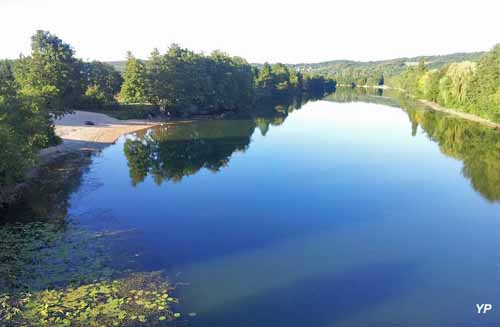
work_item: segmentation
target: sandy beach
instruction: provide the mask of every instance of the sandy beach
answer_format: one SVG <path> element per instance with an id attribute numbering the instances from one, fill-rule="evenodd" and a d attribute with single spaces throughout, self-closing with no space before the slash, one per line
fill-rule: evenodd
<path id="1" fill-rule="evenodd" d="M 57 135 L 63 139 L 63 144 L 45 149 L 40 152 L 40 158 L 44 161 L 68 152 L 86 150 L 97 150 L 115 142 L 121 135 L 152 127 L 160 123 L 143 120 L 119 120 L 111 117 L 104 114 L 84 111 L 74 111 L 74 113 L 65 115 L 55 121 L 55 130 Z M 87 125 L 86 122 L 91 122 L 95 125 Z"/>

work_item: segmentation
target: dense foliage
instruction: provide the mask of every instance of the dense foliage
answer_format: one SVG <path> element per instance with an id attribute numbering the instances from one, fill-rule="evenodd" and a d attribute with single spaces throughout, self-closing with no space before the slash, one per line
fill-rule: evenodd
<path id="1" fill-rule="evenodd" d="M 304 92 L 310 94 L 323 95 L 334 90 L 336 84 L 334 80 L 318 76 L 303 75 L 283 64 L 265 64 L 259 69 L 255 68 L 239 57 L 232 57 L 220 51 L 214 51 L 208 56 L 190 51 L 174 44 L 163 55 L 156 49 L 144 63 L 129 54 L 124 72 L 124 81 L 120 95 L 122 100 L 129 103 L 147 102 L 158 107 L 163 111 L 173 115 L 211 114 L 225 112 L 243 112 L 251 110 L 256 103 L 279 101 L 296 96 Z"/>
<path id="2" fill-rule="evenodd" d="M 31 100 L 36 101 L 38 109 L 57 115 L 61 115 L 74 107 L 74 103 L 78 102 L 79 98 L 83 93 L 82 74 L 80 67 L 80 62 L 75 58 L 73 49 L 56 36 L 44 31 L 39 31 L 32 37 L 31 56 L 22 57 L 15 63 L 15 75 L 19 88 L 19 94 Z"/>
<path id="3" fill-rule="evenodd" d="M 129 103 L 139 103 L 143 101 L 146 97 L 145 90 L 146 92 L 145 79 L 146 77 L 144 64 L 140 60 L 136 59 L 130 52 L 127 55 L 127 60 L 125 70 L 123 74 L 124 79 L 123 83 L 121 87 L 120 97 L 124 102 Z"/>
<path id="4" fill-rule="evenodd" d="M 432 101 L 446 107 L 454 108 L 499 122 L 500 118 L 500 45 L 498 45 L 482 56 L 477 63 L 469 61 L 448 64 L 439 69 L 429 69 L 423 60 L 416 66 L 405 71 L 400 75 L 393 78 L 388 82 L 392 85 L 403 89 L 415 97 Z"/>
<path id="5" fill-rule="evenodd" d="M 25 171 L 34 163 L 35 159 L 36 151 L 41 148 L 58 142 L 53 131 L 50 119 L 47 112 L 40 110 L 38 99 L 28 98 L 19 95 L 18 87 L 14 75 L 14 67 L 13 62 L 7 61 L 0 61 L 0 145 L 0 158 L 0 186 L 4 186 L 13 185 L 22 178 Z M 0 201 L 9 195 L 8 190 L 0 189 Z"/>
<path id="6" fill-rule="evenodd" d="M 100 107 L 104 105 L 114 103 L 114 96 L 121 87 L 121 75 L 110 66 L 99 62 L 85 63 L 75 57 L 73 49 L 56 36 L 44 31 L 37 31 L 32 38 L 32 51 L 30 56 L 24 56 L 14 61 L 0 61 L 0 145 L 0 158 L 0 204 L 9 200 L 13 193 L 13 186 L 23 178 L 25 173 L 35 163 L 39 149 L 57 144 L 59 140 L 54 133 L 53 119 L 77 108 L 84 107 Z"/>
<path id="7" fill-rule="evenodd" d="M 82 64 L 83 72 L 83 80 L 85 91 L 82 104 L 75 101 L 74 105 L 84 108 L 100 108 L 116 104 L 116 96 L 119 92 L 122 85 L 123 79 L 120 73 L 115 70 L 112 66 L 98 61 L 91 62 Z"/>

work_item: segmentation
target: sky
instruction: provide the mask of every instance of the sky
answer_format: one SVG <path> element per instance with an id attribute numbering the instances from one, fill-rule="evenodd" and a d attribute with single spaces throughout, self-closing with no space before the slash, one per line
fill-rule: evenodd
<path id="1" fill-rule="evenodd" d="M 307 63 L 339 59 L 348 59 L 365 61 L 403 57 L 489 50 L 500 41 L 500 1 L 494 0 L 463 1 L 459 0 L 329 0 L 286 1 L 274 0 L 175 0 L 0 0 L 0 58 L 17 58 L 21 53 L 29 55 L 30 37 L 38 29 L 49 30 L 74 47 L 77 56 L 86 60 L 99 60 L 104 61 L 123 60 L 129 50 L 138 58 L 146 58 L 155 47 L 164 52 L 172 42 L 195 51 L 209 53 L 216 49 L 245 58 L 252 63 L 264 62 Z"/>

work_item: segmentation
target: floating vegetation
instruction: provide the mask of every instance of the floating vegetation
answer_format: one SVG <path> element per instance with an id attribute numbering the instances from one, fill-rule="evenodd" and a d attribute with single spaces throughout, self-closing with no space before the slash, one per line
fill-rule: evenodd
<path id="1" fill-rule="evenodd" d="M 92 233 L 76 227 L 70 223 L 33 222 L 22 225 L 5 225 L 0 227 L 0 320 L 3 326 L 121 326 L 152 325 L 165 323 L 180 317 L 180 313 L 174 312 L 171 306 L 179 301 L 170 295 L 173 288 L 159 272 L 137 272 L 119 271 L 109 268 L 109 252 L 104 243 L 103 234 Z"/>
<path id="2" fill-rule="evenodd" d="M 31 326 L 131 326 L 145 324 L 149 326 L 172 320 L 181 316 L 179 312 L 172 312 L 171 306 L 178 301 L 170 296 L 169 292 L 173 289 L 158 271 L 149 273 L 134 273 L 123 279 L 93 283 L 73 288 L 46 290 L 33 293 L 25 293 L 17 298 L 5 294 L 0 297 L 0 320 L 8 326 L 26 325 Z"/>
<path id="3" fill-rule="evenodd" d="M 113 271 L 106 267 L 107 260 L 104 243 L 93 234 L 82 229 L 78 229 L 70 223 L 30 222 L 32 223 L 5 225 L 0 227 L 0 289 L 10 291 L 31 291 L 72 284 L 87 283 L 94 280 L 111 277 Z"/>

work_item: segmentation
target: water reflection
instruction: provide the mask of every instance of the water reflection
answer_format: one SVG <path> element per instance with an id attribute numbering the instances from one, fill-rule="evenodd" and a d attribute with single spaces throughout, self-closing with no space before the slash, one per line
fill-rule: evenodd
<path id="1" fill-rule="evenodd" d="M 228 164 L 230 156 L 237 151 L 244 151 L 250 143 L 250 138 L 254 129 L 253 121 L 245 120 L 237 121 L 227 120 L 219 121 L 202 121 L 186 124 L 161 126 L 152 130 L 147 133 L 126 141 L 124 148 L 130 170 L 130 175 L 133 185 L 141 183 L 149 173 L 156 183 L 160 184 L 166 181 L 178 182 L 185 176 L 193 175 L 203 168 L 216 172 Z"/>
<path id="2" fill-rule="evenodd" d="M 440 149 L 443 154 L 459 160 L 463 162 L 463 174 L 466 178 L 470 179 L 472 187 L 484 197 L 490 201 L 500 201 L 500 134 L 499 132 L 476 123 L 453 117 L 447 116 L 431 111 L 408 107 L 407 111 L 415 133 L 419 125 L 430 139 L 439 144 Z"/>
<path id="3" fill-rule="evenodd" d="M 337 88 L 336 92 L 328 96 L 325 100 L 336 102 L 365 102 L 400 107 L 406 111 L 412 124 L 412 135 L 416 136 L 420 127 L 423 132 L 434 142 L 438 144 L 442 153 L 463 162 L 463 175 L 471 181 L 472 187 L 488 200 L 493 202 L 500 201 L 500 132 L 480 124 L 437 112 L 431 110 L 423 104 L 407 99 L 398 92 L 393 90 L 385 90 L 380 94 L 380 90 L 360 88 L 355 89 L 349 88 Z"/>
<path id="4" fill-rule="evenodd" d="M 234 120 L 196 121 L 190 123 L 166 125 L 138 134 L 126 141 L 124 148 L 128 163 L 132 184 L 136 185 L 150 175 L 159 186 L 165 181 L 178 182 L 184 177 L 192 175 L 204 168 L 216 173 L 229 164 L 232 154 L 239 151 L 244 152 L 250 146 L 252 134 L 257 127 L 262 137 L 267 134 L 270 126 L 278 126 L 284 123 L 289 114 L 300 107 L 305 101 L 300 99 L 289 105 L 277 105 L 271 108 L 267 107 L 259 111 L 259 115 L 252 119 Z M 412 136 L 416 135 L 419 127 L 433 141 L 439 144 L 442 153 L 463 162 L 463 175 L 470 180 L 473 188 L 490 201 L 500 201 L 500 133 L 482 125 L 429 110 L 423 105 L 402 97 L 396 92 L 391 90 L 338 88 L 336 92 L 329 95 L 325 100 L 336 102 L 367 102 L 400 107 L 406 111 L 412 124 Z"/>
<path id="5" fill-rule="evenodd" d="M 281 104 L 257 108 L 255 117 L 246 119 L 232 120 L 204 120 L 175 124 L 166 124 L 147 131 L 138 132 L 125 141 L 124 150 L 128 163 L 131 181 L 134 186 L 142 182 L 148 175 L 152 176 L 156 184 L 161 185 L 164 181 L 179 182 L 183 177 L 192 175 L 204 168 L 213 172 L 217 172 L 228 165 L 231 157 L 236 152 L 245 152 L 251 142 L 251 137 L 257 126 L 262 136 L 266 135 L 270 127 L 283 124 L 287 116 L 295 110 L 300 108 L 308 99 L 295 99 L 291 104 Z"/>
<path id="6" fill-rule="evenodd" d="M 363 102 L 381 104 L 395 107 L 399 107 L 400 101 L 399 92 L 390 89 L 368 88 L 360 88 L 338 87 L 335 92 L 331 94 L 324 98 L 324 100 L 328 101 L 344 103 L 353 102 Z"/>
<path id="7" fill-rule="evenodd" d="M 23 194 L 23 198 L 13 205 L 6 207 L 0 208 L 1 223 L 10 222 L 26 222 L 44 220 L 42 221 L 52 220 L 64 221 L 68 212 L 69 200 L 69 196 L 81 186 L 83 175 L 92 161 L 89 153 L 70 153 L 41 168 L 38 174 L 38 178 L 30 183 Z"/>

